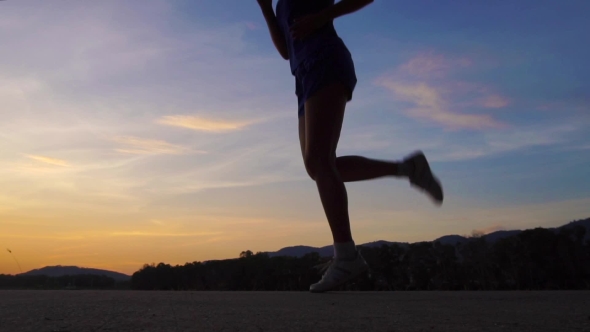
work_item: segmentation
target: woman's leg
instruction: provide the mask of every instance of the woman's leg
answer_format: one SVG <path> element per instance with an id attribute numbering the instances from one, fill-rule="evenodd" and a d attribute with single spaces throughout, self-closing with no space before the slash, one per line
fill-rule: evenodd
<path id="1" fill-rule="evenodd" d="M 348 205 L 346 188 L 336 166 L 336 157 L 335 153 L 340 135 L 347 99 L 347 88 L 340 83 L 333 83 L 321 89 L 305 102 L 305 124 L 304 139 L 302 143 L 305 167 L 311 178 L 315 180 L 326 216 L 330 226 L 335 244 L 351 242 L 352 240 L 348 211 Z"/>
<path id="2" fill-rule="evenodd" d="M 305 104 L 305 129 L 302 135 L 302 144 L 306 169 L 310 176 L 315 180 L 320 196 L 334 239 L 335 259 L 329 266 L 319 282 L 310 285 L 310 292 L 322 292 L 330 290 L 356 277 L 368 269 L 368 265 L 358 252 L 351 235 L 346 188 L 336 166 L 336 157 L 335 153 L 340 135 L 347 99 L 347 88 L 340 83 L 333 83 L 317 91 Z"/>
<path id="3" fill-rule="evenodd" d="M 361 181 L 391 176 L 395 176 L 399 177 L 408 175 L 401 162 L 370 159 L 362 156 L 341 156 L 336 158 L 336 167 L 343 182 L 350 182 Z M 299 134 L 302 156 L 305 158 L 306 133 L 305 114 L 299 118 Z"/>
<path id="4" fill-rule="evenodd" d="M 369 180 L 389 176 L 403 176 L 407 175 L 402 171 L 401 163 L 397 162 L 371 159 L 360 156 L 342 156 L 336 158 L 336 166 L 344 182 L 351 182 Z"/>

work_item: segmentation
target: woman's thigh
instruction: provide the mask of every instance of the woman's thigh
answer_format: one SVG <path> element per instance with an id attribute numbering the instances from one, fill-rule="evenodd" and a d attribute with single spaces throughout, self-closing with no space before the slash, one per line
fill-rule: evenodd
<path id="1" fill-rule="evenodd" d="M 300 121 L 300 140 L 304 159 L 313 158 L 335 158 L 335 154 L 342 126 L 346 104 L 348 100 L 349 90 L 345 85 L 338 81 L 334 81 L 319 90 L 305 102 L 305 114 Z"/>
<path id="2" fill-rule="evenodd" d="M 336 147 L 339 139 L 346 103 L 351 100 L 356 83 L 356 76 L 351 55 L 345 47 L 328 49 L 302 63 L 295 73 L 296 79 L 296 92 L 298 99 L 299 111 L 299 135 L 302 155 L 305 161 L 311 154 L 318 155 L 319 151 L 325 151 L 329 154 L 335 154 Z"/>

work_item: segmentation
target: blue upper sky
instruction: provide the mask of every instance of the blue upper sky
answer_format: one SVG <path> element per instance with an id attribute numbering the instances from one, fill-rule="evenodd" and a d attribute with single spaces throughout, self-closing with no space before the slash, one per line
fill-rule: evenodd
<path id="1" fill-rule="evenodd" d="M 325 245 L 331 240 L 314 184 L 306 177 L 297 140 L 297 107 L 290 67 L 274 50 L 256 0 L 163 1 L 108 0 L 97 2 L 49 1 L 0 1 L 0 178 L 0 242 L 14 250 L 20 245 L 31 266 L 69 263 L 131 271 L 149 260 L 176 263 L 201 259 L 234 257 L 243 250 L 272 250 L 294 244 Z M 573 0 L 555 1 L 399 1 L 377 0 L 359 12 L 336 20 L 335 26 L 353 55 L 359 82 L 347 112 L 338 153 L 363 155 L 383 159 L 400 159 L 417 148 L 424 150 L 446 190 L 446 203 L 438 209 L 406 182 L 391 179 L 349 184 L 350 211 L 355 239 L 359 243 L 381 239 L 400 241 L 430 240 L 442 235 L 555 225 L 590 216 L 590 46 L 588 41 L 590 2 Z M 12 261 L 0 259 L 0 273 L 13 270 Z"/>

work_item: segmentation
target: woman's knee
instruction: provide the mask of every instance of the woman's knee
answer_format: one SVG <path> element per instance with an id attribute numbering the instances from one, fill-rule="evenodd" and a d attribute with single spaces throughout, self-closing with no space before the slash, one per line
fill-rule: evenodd
<path id="1" fill-rule="evenodd" d="M 335 160 L 335 156 L 319 156 L 315 154 L 311 153 L 304 153 L 304 162 L 306 170 L 308 174 L 312 180 L 317 180 L 317 176 L 321 176 L 324 174 L 329 174 L 336 171 Z"/>

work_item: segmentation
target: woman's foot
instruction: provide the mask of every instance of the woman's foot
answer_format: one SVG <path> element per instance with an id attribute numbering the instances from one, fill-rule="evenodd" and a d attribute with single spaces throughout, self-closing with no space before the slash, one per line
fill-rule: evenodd
<path id="1" fill-rule="evenodd" d="M 368 265 L 358 250 L 357 253 L 356 258 L 349 260 L 344 260 L 335 258 L 324 266 L 326 271 L 323 275 L 320 281 L 310 286 L 310 292 L 315 293 L 319 293 L 332 290 L 359 276 L 368 270 Z"/>
<path id="2" fill-rule="evenodd" d="M 444 197 L 442 188 L 440 182 L 436 176 L 432 173 L 427 160 L 422 151 L 418 151 L 403 159 L 403 164 L 407 165 L 409 178 L 412 185 L 427 193 L 432 200 L 439 205 L 442 204 Z"/>

